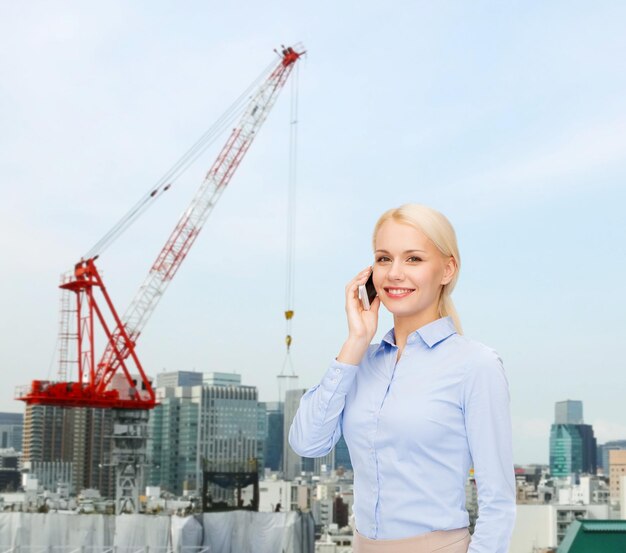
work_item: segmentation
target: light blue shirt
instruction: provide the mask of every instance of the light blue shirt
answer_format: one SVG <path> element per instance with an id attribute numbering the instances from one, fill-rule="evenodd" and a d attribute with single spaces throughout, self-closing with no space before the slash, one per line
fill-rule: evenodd
<path id="1" fill-rule="evenodd" d="M 330 452 L 344 432 L 354 470 L 354 507 L 356 529 L 370 539 L 399 539 L 433 531 L 468 527 L 469 518 L 465 505 L 465 487 L 470 467 L 474 466 L 478 494 L 479 516 L 469 549 L 469 553 L 507 553 L 515 519 L 515 488 L 508 384 L 500 358 L 492 349 L 458 334 L 450 317 L 445 316 L 410 334 L 400 360 L 396 362 L 398 350 L 392 329 L 379 344 L 371 345 L 359 366 L 333 362 L 321 382 L 304 394 L 289 433 L 289 441 L 295 453 L 307 457 L 321 457 Z"/>

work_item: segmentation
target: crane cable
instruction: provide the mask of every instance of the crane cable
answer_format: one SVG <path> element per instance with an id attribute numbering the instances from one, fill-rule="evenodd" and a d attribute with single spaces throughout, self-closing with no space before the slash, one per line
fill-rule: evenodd
<path id="1" fill-rule="evenodd" d="M 295 227 L 296 205 L 297 162 L 298 114 L 299 67 L 296 66 L 294 75 L 291 84 L 290 127 L 289 150 L 288 193 L 287 218 L 286 249 L 286 283 L 285 306 L 286 335 L 285 339 L 286 347 L 286 355 L 281 373 L 283 377 L 286 365 L 289 365 L 291 372 L 290 377 L 295 377 L 290 351 L 292 343 L 292 322 L 294 314 L 294 280 L 295 258 Z"/>
<path id="2" fill-rule="evenodd" d="M 245 110 L 250 94 L 257 86 L 260 81 L 264 80 L 272 69 L 276 66 L 276 62 L 272 61 L 203 135 L 198 140 L 144 195 L 81 259 L 90 259 L 99 256 L 153 204 L 157 198 L 161 197 L 172 185 L 222 134 Z"/>

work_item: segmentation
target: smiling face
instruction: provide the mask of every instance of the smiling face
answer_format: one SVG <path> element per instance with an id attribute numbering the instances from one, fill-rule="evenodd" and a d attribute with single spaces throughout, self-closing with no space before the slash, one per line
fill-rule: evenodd
<path id="1" fill-rule="evenodd" d="M 373 268 L 373 281 L 382 303 L 394 316 L 394 324 L 409 325 L 414 330 L 439 318 L 439 300 L 443 286 L 451 281 L 456 269 L 454 258 L 443 255 L 435 245 L 423 232 L 412 226 L 400 223 L 390 219 L 381 225 L 375 236 L 375 260 Z"/>

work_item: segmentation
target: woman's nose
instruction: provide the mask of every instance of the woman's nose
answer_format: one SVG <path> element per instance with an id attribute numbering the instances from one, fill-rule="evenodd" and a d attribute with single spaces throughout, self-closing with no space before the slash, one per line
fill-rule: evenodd
<path id="1" fill-rule="evenodd" d="M 392 280 L 401 280 L 404 276 L 402 266 L 399 262 L 393 262 L 389 269 L 388 274 L 388 278 Z"/>

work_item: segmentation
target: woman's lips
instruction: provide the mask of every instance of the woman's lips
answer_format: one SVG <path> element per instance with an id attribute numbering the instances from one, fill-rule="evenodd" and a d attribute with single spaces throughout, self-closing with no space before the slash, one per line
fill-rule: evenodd
<path id="1" fill-rule="evenodd" d="M 388 297 L 395 299 L 400 299 L 406 297 L 411 294 L 415 290 L 410 288 L 390 287 L 385 287 L 384 289 Z"/>

